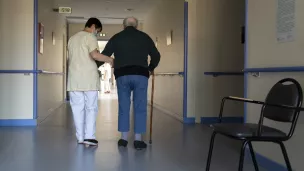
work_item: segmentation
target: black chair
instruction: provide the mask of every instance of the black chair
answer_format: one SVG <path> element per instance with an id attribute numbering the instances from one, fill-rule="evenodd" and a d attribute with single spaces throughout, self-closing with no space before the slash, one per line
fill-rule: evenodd
<path id="1" fill-rule="evenodd" d="M 300 85 L 296 80 L 289 78 L 280 81 L 274 85 L 267 96 L 266 101 L 264 102 L 241 98 L 235 97 L 227 97 L 222 100 L 220 112 L 218 120 L 219 123 L 211 125 L 213 132 L 211 139 L 208 156 L 206 171 L 209 171 L 210 167 L 211 160 L 214 142 L 216 134 L 220 134 L 234 139 L 243 141 L 241 151 L 239 163 L 239 171 L 243 170 L 244 157 L 246 146 L 248 145 L 254 166 L 256 171 L 259 170 L 252 144 L 252 142 L 272 142 L 280 145 L 287 167 L 288 171 L 292 171 L 292 169 L 287 153 L 286 149 L 283 142 L 289 140 L 292 136 L 295 130 L 300 111 L 303 111 L 302 104 L 303 97 L 302 93 L 302 89 Z M 224 106 L 226 100 L 230 100 L 242 102 L 262 105 L 259 123 L 257 124 L 248 123 L 238 124 L 227 124 L 221 123 Z M 279 122 L 285 122 L 291 124 L 290 130 L 288 134 L 274 128 L 263 125 L 264 118 Z"/>

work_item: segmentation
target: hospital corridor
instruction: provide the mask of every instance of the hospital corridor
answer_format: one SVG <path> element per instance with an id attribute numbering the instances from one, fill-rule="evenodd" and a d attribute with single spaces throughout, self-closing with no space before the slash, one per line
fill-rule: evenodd
<path id="1" fill-rule="evenodd" d="M 0 171 L 172 171 L 304 171 L 302 160 L 304 151 L 301 147 L 304 142 L 303 90 L 304 84 L 304 19 L 304 1 L 296 0 L 0 0 Z"/>
<path id="2" fill-rule="evenodd" d="M 86 148 L 85 146 L 78 145 L 74 136 L 74 129 L 71 111 L 68 105 L 64 105 L 57 109 L 52 115 L 47 118 L 36 128 L 1 128 L 0 135 L 6 138 L 1 141 L 1 152 L 0 159 L 1 170 L 50 171 L 54 170 L 63 171 L 69 170 L 74 171 L 88 170 L 93 171 L 101 170 L 114 171 L 140 171 L 169 170 L 173 169 L 177 171 L 192 170 L 204 170 L 206 159 L 206 154 L 208 150 L 209 139 L 203 137 L 210 137 L 211 133 L 205 126 L 195 125 L 190 125 L 186 126 L 172 117 L 165 114 L 155 109 L 153 143 L 146 151 L 136 151 L 131 146 L 126 149 L 117 148 L 117 139 L 120 135 L 117 131 L 117 102 L 115 97 L 107 97 L 99 101 L 100 109 L 97 121 L 97 136 L 99 141 L 99 146 Z M 237 166 L 238 153 L 237 148 L 241 144 L 235 144 L 231 141 L 225 141 L 225 146 L 219 145 L 215 153 L 216 157 L 218 161 L 214 162 L 214 169 L 219 171 L 230 170 L 234 170 Z M 249 171 L 253 170 L 250 162 L 244 168 Z M 221 153 L 229 154 L 229 157 L 224 157 Z M 219 143 L 224 138 L 218 138 Z M 148 141 L 148 134 L 146 138 Z"/>

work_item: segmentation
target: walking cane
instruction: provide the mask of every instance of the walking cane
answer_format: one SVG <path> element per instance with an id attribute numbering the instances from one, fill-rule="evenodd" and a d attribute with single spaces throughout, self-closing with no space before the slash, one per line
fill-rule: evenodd
<path id="1" fill-rule="evenodd" d="M 155 76 L 153 71 L 152 74 L 152 83 L 151 98 L 151 102 L 150 117 L 150 138 L 149 143 L 152 144 L 152 126 L 153 112 L 153 105 L 154 101 L 153 103 L 154 95 L 154 86 Z"/>

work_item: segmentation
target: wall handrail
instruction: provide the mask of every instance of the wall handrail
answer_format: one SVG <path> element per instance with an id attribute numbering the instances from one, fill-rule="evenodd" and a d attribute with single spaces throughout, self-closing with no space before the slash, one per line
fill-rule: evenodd
<path id="1" fill-rule="evenodd" d="M 294 66 L 292 67 L 273 67 L 257 68 L 247 68 L 243 70 L 245 73 L 260 72 L 304 72 L 304 66 Z"/>
<path id="2" fill-rule="evenodd" d="M 41 74 L 46 74 L 59 75 L 63 75 L 66 73 L 62 72 L 56 72 L 52 71 L 40 70 L 41 72 L 38 73 Z"/>
<path id="3" fill-rule="evenodd" d="M 28 74 L 35 73 L 39 73 L 39 70 L 0 70 L 0 74 Z"/>
<path id="4" fill-rule="evenodd" d="M 62 75 L 65 73 L 61 72 L 57 72 L 42 70 L 0 70 L 0 74 L 51 74 L 58 75 Z"/>
<path id="5" fill-rule="evenodd" d="M 184 72 L 157 72 L 159 73 L 154 73 L 155 76 L 176 76 L 174 75 L 183 76 L 184 74 Z"/>
<path id="6" fill-rule="evenodd" d="M 246 73 L 255 73 L 270 72 L 304 72 L 304 66 L 295 66 L 293 67 L 274 67 L 256 68 L 248 68 L 241 70 L 243 71 L 229 72 L 204 72 L 204 75 L 209 75 L 214 77 L 221 76 L 234 76 L 232 75 L 238 76 L 236 75 L 240 76 L 244 75 Z"/>
<path id="7" fill-rule="evenodd" d="M 204 72 L 204 75 L 216 77 L 221 76 L 243 76 L 244 74 L 244 72 L 242 71 L 229 71 L 227 72 Z"/>

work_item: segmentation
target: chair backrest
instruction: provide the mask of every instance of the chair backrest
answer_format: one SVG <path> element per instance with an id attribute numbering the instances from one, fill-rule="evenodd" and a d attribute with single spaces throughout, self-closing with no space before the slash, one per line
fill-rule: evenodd
<path id="1" fill-rule="evenodd" d="M 301 107 L 302 105 L 303 96 L 302 93 L 302 89 L 299 83 L 295 80 L 290 78 L 287 78 L 280 81 L 274 85 L 268 94 L 265 101 L 266 103 L 271 104 L 287 105 L 297 107 Z M 299 112 L 295 110 L 288 109 L 276 107 L 266 106 L 265 107 L 263 111 L 263 116 L 267 118 L 275 121 L 284 122 L 296 122 L 298 118 Z"/>

